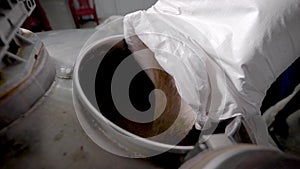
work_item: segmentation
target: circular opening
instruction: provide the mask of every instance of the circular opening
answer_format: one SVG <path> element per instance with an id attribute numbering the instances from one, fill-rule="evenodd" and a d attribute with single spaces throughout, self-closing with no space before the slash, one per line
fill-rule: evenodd
<path id="1" fill-rule="evenodd" d="M 102 106 L 98 107 L 97 97 L 97 93 L 96 84 L 98 83 L 101 87 L 101 79 L 97 82 L 97 73 L 98 75 L 99 68 L 108 51 L 110 51 L 111 47 L 115 45 L 118 41 L 122 40 L 122 36 L 116 36 L 100 41 L 97 43 L 86 49 L 80 57 L 75 67 L 74 76 L 75 86 L 79 91 L 81 93 L 81 97 L 85 98 L 86 103 L 90 109 L 94 116 L 98 118 L 97 121 L 102 121 L 107 125 L 111 126 L 115 130 L 116 130 L 121 134 L 135 138 L 135 141 L 143 142 L 147 144 L 157 148 L 161 147 L 169 149 L 189 150 L 193 148 L 195 141 L 191 142 L 187 142 L 181 145 L 185 146 L 175 146 L 175 144 L 167 144 L 159 140 L 154 140 L 148 139 L 149 135 L 144 135 L 146 130 L 143 127 L 138 129 L 131 126 L 133 125 L 127 125 L 128 119 L 124 124 L 124 121 L 119 121 L 114 120 L 115 116 L 109 117 L 111 115 L 109 109 L 107 112 L 101 111 L 101 107 Z M 102 90 L 98 90 L 98 94 L 105 92 L 109 95 L 111 91 L 108 89 Z M 178 97 L 176 98 L 177 102 L 173 105 L 176 109 L 176 104 L 178 104 Z M 104 98 L 100 96 L 100 101 L 103 101 Z M 104 67 L 111 68 L 109 64 Z M 105 108 L 108 109 L 107 105 L 103 104 Z M 109 86 L 111 81 L 108 81 L 109 83 L 105 85 Z M 147 80 L 146 76 L 141 76 Z M 140 98 L 136 95 L 132 97 Z M 135 104 L 139 104 L 137 99 Z M 139 105 L 143 110 L 143 105 Z M 194 138 L 199 139 L 192 134 Z M 144 104 L 145 100 L 140 103 Z M 142 133 L 139 132 L 143 129 Z M 145 93 L 148 94 L 147 90 Z M 169 97 L 171 97 L 171 93 Z M 164 75 L 167 76 L 167 74 Z M 78 77 L 75 76 L 78 75 Z"/>

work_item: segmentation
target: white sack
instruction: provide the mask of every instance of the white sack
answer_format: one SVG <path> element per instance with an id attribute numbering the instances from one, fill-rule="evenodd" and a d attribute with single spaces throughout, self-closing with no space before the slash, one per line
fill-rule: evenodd
<path id="1" fill-rule="evenodd" d="M 260 132 L 258 126 L 254 126 L 260 116 L 260 107 L 267 90 L 271 84 L 300 54 L 300 0 L 202 0 L 159 0 L 156 4 L 146 11 L 139 11 L 126 15 L 124 19 L 124 29 L 125 37 L 136 35 L 153 51 L 160 65 L 170 74 L 174 77 L 179 92 L 183 99 L 194 109 L 198 116 L 196 127 L 200 129 L 208 119 L 219 120 L 241 115 L 248 119 L 253 131 Z M 130 47 L 130 39 L 126 39 Z"/>

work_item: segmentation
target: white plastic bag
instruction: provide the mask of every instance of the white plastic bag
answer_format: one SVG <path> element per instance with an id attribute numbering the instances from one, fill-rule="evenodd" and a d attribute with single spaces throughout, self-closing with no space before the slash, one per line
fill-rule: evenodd
<path id="1" fill-rule="evenodd" d="M 262 133 L 266 134 L 266 129 L 261 120 L 252 120 L 260 118 L 260 107 L 267 90 L 271 84 L 300 54 L 300 0 L 232 0 L 228 1 L 212 0 L 159 0 L 155 5 L 146 11 L 139 11 L 126 15 L 124 19 L 124 31 L 125 37 L 137 35 L 154 53 L 159 64 L 175 79 L 177 88 L 181 96 L 194 110 L 197 114 L 198 118 L 196 125 L 199 129 L 203 127 L 208 118 L 216 121 L 242 115 L 247 119 L 256 137 L 262 137 Z M 263 129 L 259 132 L 257 124 L 262 124 Z M 126 39 L 130 47 L 130 39 Z M 259 141 L 262 145 L 266 141 Z"/>

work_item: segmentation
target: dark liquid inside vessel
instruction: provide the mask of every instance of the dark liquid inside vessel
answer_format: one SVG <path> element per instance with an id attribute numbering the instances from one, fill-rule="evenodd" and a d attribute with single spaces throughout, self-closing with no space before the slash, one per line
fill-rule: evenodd
<path id="1" fill-rule="evenodd" d="M 173 79 L 167 72 L 160 70 L 143 70 L 131 55 L 131 52 L 128 48 L 124 39 L 111 48 L 103 58 L 98 68 L 95 84 L 95 90 L 97 103 L 101 113 L 108 119 L 120 127 L 132 133 L 145 138 L 155 136 L 167 130 L 174 122 L 178 116 L 180 109 L 180 97 L 174 84 L 175 84 Z M 131 104 L 139 111 L 147 111 L 151 106 L 150 102 L 155 103 L 154 97 L 149 97 L 150 92 L 156 89 L 163 90 L 167 98 L 167 101 L 165 110 L 157 119 L 147 123 L 138 123 L 124 117 L 117 109 L 112 96 L 111 91 L 112 78 L 117 68 L 124 59 L 129 60 L 129 67 L 135 67 L 139 69 L 139 72 L 131 81 L 128 92 Z M 198 139 L 199 131 L 193 129 L 180 144 L 183 145 L 194 145 Z M 151 71 L 155 78 L 155 83 L 149 78 L 146 71 Z M 154 110 L 149 112 L 154 117 Z"/>

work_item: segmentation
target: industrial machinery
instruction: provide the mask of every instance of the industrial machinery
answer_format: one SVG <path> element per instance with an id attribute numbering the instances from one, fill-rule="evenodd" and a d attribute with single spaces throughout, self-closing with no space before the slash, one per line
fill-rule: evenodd
<path id="1" fill-rule="evenodd" d="M 0 37 L 0 85 L 1 83 L 0 92 L 0 128 L 5 127 L 13 121 L 17 119 L 23 114 L 30 109 L 31 106 L 46 92 L 53 81 L 55 75 L 54 66 L 51 61 L 45 48 L 40 39 L 34 34 L 27 30 L 20 29 L 20 27 L 33 10 L 35 6 L 35 2 L 32 0 L 21 1 L 11 0 L 1 0 L 0 13 L 0 22 L 1 26 Z"/>
<path id="2" fill-rule="evenodd" d="M 105 23 L 94 29 L 80 30 L 69 30 L 45 32 L 35 34 L 20 28 L 26 17 L 30 15 L 35 5 L 34 0 L 0 0 L 0 60 L 0 167 L 7 168 L 109 168 L 116 163 L 122 164 L 121 168 L 170 168 L 195 169 L 206 168 L 210 169 L 231 168 L 299 168 L 300 164 L 299 158 L 284 153 L 279 150 L 256 145 L 252 135 L 243 118 L 237 117 L 218 123 L 211 127 L 215 132 L 208 130 L 196 134 L 194 143 L 187 145 L 178 145 L 153 139 L 142 138 L 118 126 L 101 114 L 97 106 L 94 83 L 99 65 L 106 52 L 114 45 L 123 39 L 123 18 L 118 19 Z M 138 158 L 147 157 L 146 160 L 122 158 L 124 157 Z M 174 160 L 171 165 L 169 159 Z M 122 156 L 121 158 L 110 153 Z"/>

